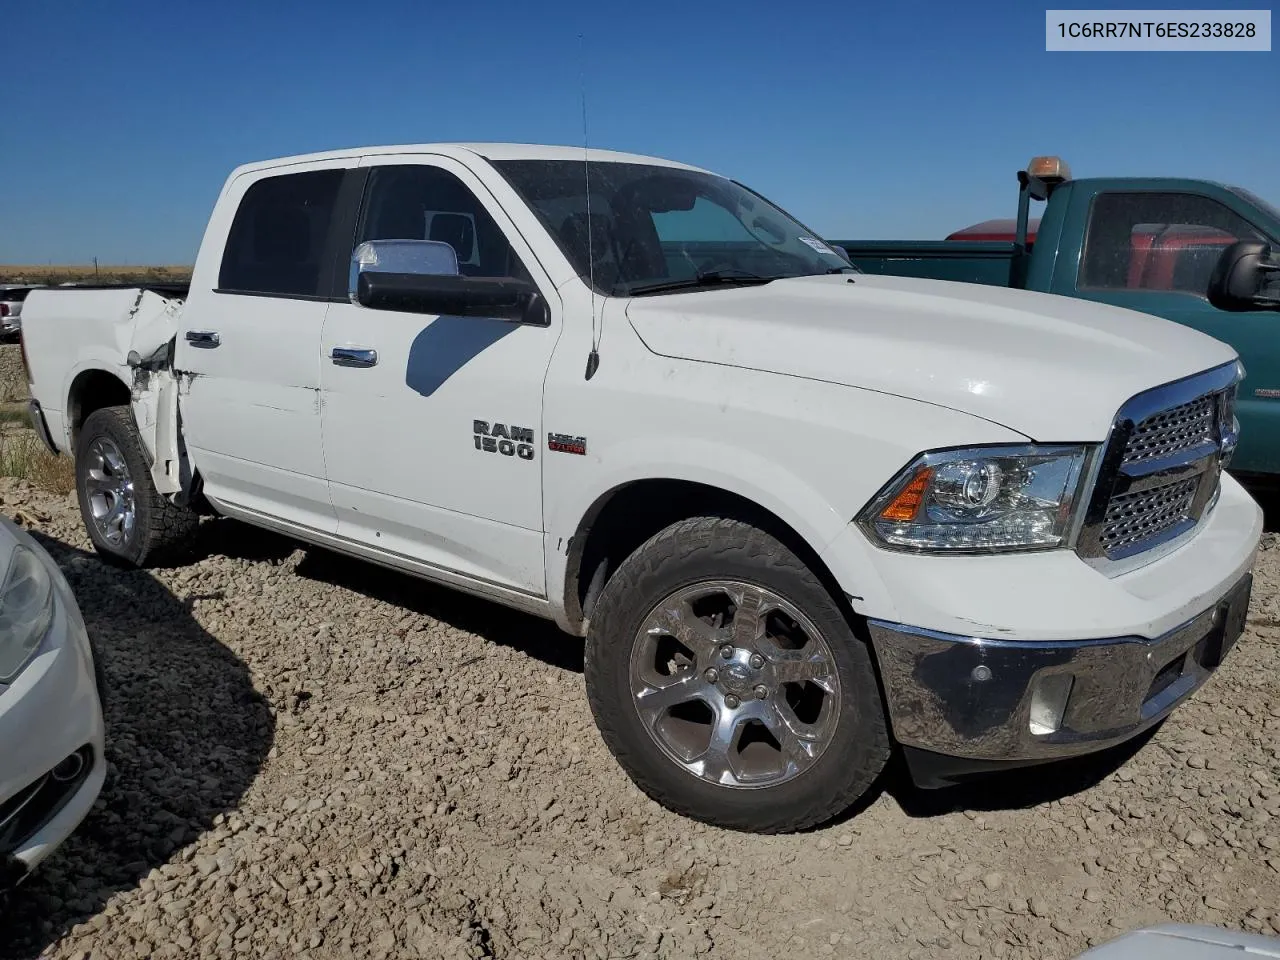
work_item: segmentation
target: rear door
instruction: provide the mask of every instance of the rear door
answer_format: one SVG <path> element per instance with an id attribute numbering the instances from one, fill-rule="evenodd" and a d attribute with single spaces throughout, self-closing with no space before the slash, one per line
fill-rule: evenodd
<path id="1" fill-rule="evenodd" d="M 1280 473 L 1280 339 L 1275 311 L 1227 312 L 1213 307 L 1207 300 L 1208 281 L 1222 250 L 1239 239 L 1276 241 L 1266 236 L 1263 228 L 1250 221 L 1228 192 L 1221 198 L 1174 188 L 1082 190 L 1072 198 L 1062 236 L 1084 236 L 1078 257 L 1058 257 L 1051 292 L 1109 303 L 1159 316 L 1197 329 L 1233 346 L 1246 364 L 1246 380 L 1241 384 L 1238 411 L 1242 434 L 1231 468 L 1239 472 Z"/>
<path id="2" fill-rule="evenodd" d="M 329 497 L 322 450 L 319 366 L 321 332 L 332 286 L 331 238 L 341 214 L 344 181 L 354 158 L 249 173 L 233 182 L 219 209 L 229 223 L 210 223 L 210 236 L 224 230 L 227 240 L 219 264 L 199 264 L 191 296 L 180 318 L 174 367 L 179 372 L 182 434 L 203 479 L 205 495 L 228 512 L 333 533 L 338 525 Z"/>
<path id="3" fill-rule="evenodd" d="M 366 308 L 348 300 L 330 305 L 320 346 L 324 452 L 340 536 L 376 551 L 386 560 L 454 574 L 533 597 L 545 596 L 542 500 L 542 432 L 543 382 L 560 327 L 560 299 L 521 235 L 476 175 L 453 159 L 431 155 L 369 157 L 364 163 L 367 179 L 357 230 L 345 243 L 345 257 L 363 240 L 426 239 L 447 242 L 455 249 L 461 274 L 484 277 L 514 276 L 537 284 L 551 311 L 547 326 L 478 317 L 444 316 Z M 359 350 L 360 366 L 343 357 Z"/>

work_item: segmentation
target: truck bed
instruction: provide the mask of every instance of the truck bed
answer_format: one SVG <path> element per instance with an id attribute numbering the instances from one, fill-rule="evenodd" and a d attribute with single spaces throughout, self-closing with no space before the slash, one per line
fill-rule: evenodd
<path id="1" fill-rule="evenodd" d="M 137 290 L 154 292 L 167 298 L 185 299 L 189 293 L 190 282 L 174 281 L 158 281 L 150 283 L 142 282 L 98 283 L 78 283 L 68 286 L 55 286 L 39 288 L 50 291 L 120 290 Z"/>
<path id="2" fill-rule="evenodd" d="M 107 372 L 126 386 L 134 384 L 134 372 L 127 361 L 131 353 L 147 358 L 171 339 L 189 285 L 160 283 L 148 285 L 108 285 L 38 288 L 29 295 L 24 306 L 23 342 L 30 373 L 32 397 L 42 410 L 55 446 L 65 450 L 69 447 L 71 423 L 76 411 L 66 409 L 75 379 L 87 371 Z"/>
<path id="3" fill-rule="evenodd" d="M 870 274 L 957 281 L 1009 287 L 1012 279 L 1011 272 L 1015 254 L 1015 245 L 1009 242 L 935 241 L 877 241 L 833 240 L 829 242 L 844 248 L 855 266 Z"/>

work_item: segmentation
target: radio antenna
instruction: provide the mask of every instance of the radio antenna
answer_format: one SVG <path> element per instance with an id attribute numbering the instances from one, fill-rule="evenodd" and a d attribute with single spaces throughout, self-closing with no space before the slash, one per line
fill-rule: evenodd
<path id="1" fill-rule="evenodd" d="M 586 197 L 586 226 L 592 329 L 592 346 L 586 363 L 585 380 L 591 380 L 599 366 L 599 338 L 595 298 L 593 237 L 594 233 L 590 199 L 589 148 L 585 75 L 585 44 L 581 32 L 578 36 L 580 43 L 580 70 L 581 104 L 583 135 L 584 181 Z"/>

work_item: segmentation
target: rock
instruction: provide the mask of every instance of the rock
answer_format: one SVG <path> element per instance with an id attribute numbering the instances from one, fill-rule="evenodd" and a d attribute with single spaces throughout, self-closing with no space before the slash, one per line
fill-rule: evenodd
<path id="1" fill-rule="evenodd" d="M 92 556 L 76 505 L 27 483 L 0 478 L 0 510 L 23 504 L 75 592 L 91 634 L 100 640 L 109 687 L 106 783 L 89 820 L 7 900 L 0 956 L 54 960 L 227 957 L 236 960 L 549 957 L 701 960 L 722 955 L 1035 959 L 1073 955 L 1139 917 L 1157 916 L 1280 933 L 1276 891 L 1280 878 L 1280 627 L 1280 555 L 1272 532 L 1257 560 L 1250 626 L 1211 683 L 1172 713 L 1154 740 L 1104 780 L 1066 789 L 1049 768 L 1026 775 L 1044 794 L 1033 807 L 991 785 L 980 810 L 947 808 L 919 817 L 887 793 L 851 818 L 811 834 L 762 836 L 717 829 L 668 812 L 629 782 L 599 738 L 582 685 L 580 643 L 535 620 L 223 521 L 202 522 L 196 562 L 141 571 L 111 569 Z"/>

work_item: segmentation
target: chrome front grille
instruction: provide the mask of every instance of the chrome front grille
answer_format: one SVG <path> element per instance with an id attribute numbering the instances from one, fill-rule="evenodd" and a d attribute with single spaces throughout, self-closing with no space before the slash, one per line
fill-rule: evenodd
<path id="1" fill-rule="evenodd" d="M 1235 443 L 1234 399 L 1241 368 L 1234 362 L 1138 395 L 1126 403 L 1117 414 L 1099 466 L 1076 549 L 1091 564 L 1113 567 L 1123 561 L 1135 565 L 1157 557 L 1156 548 L 1170 544 L 1196 527 L 1218 491 L 1222 469 Z"/>
<path id="2" fill-rule="evenodd" d="M 1215 442 L 1219 408 L 1219 396 L 1216 392 L 1147 417 L 1136 427 L 1125 446 L 1124 463 L 1129 464 L 1168 458 L 1195 448 L 1207 442 Z"/>
<path id="3" fill-rule="evenodd" d="M 1099 538 L 1105 551 L 1112 553 L 1156 536 L 1187 519 L 1194 500 L 1200 477 L 1192 477 L 1184 480 L 1138 492 L 1118 495 L 1111 498 L 1107 506 L 1104 522 Z"/>

